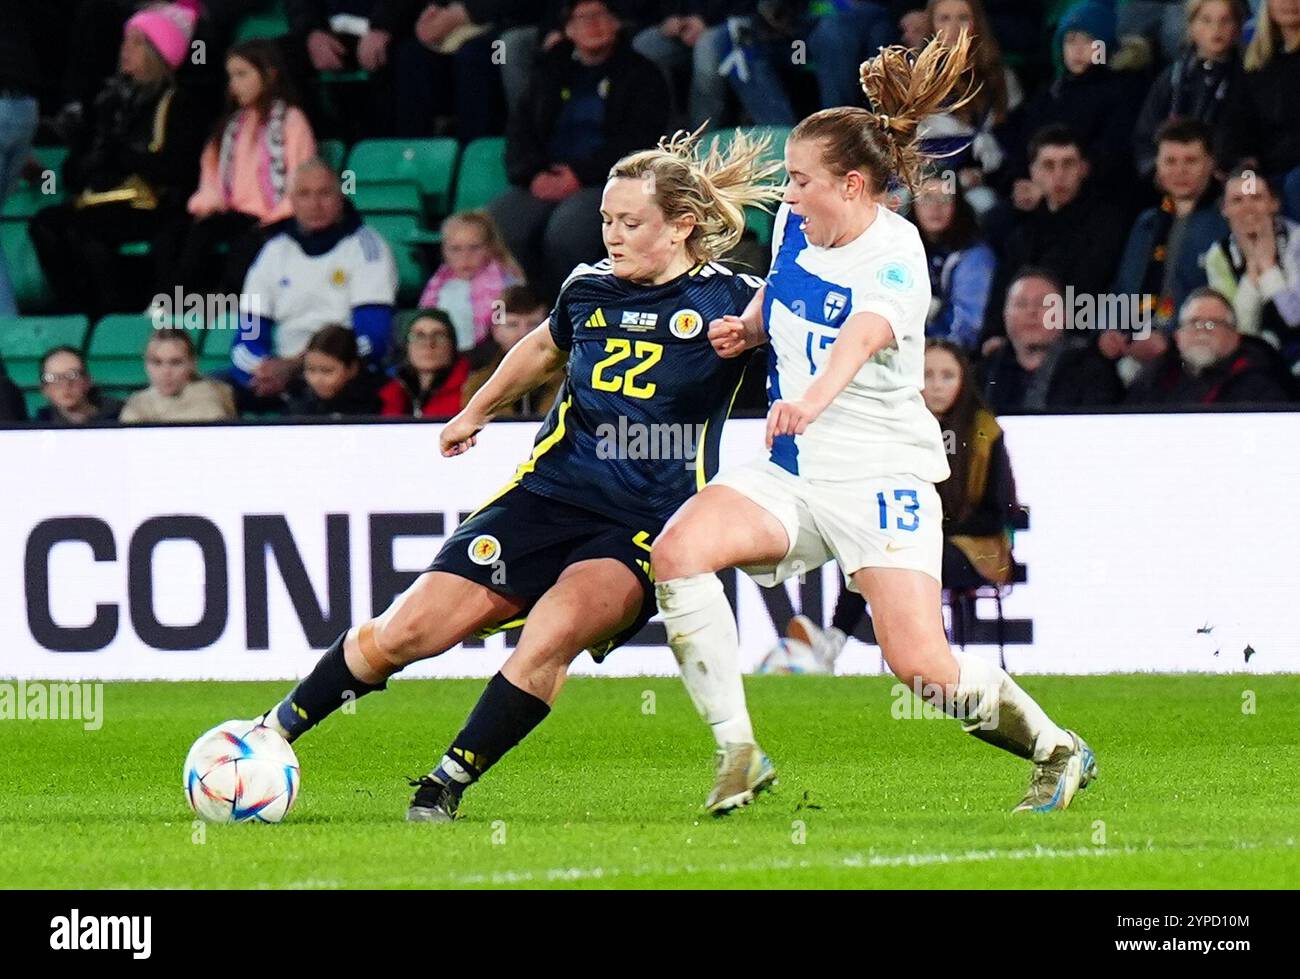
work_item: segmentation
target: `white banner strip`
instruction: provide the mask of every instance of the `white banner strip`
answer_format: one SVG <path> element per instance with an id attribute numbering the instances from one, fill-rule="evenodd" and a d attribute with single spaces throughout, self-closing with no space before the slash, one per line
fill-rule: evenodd
<path id="1" fill-rule="evenodd" d="M 395 424 L 0 431 L 5 501 L 0 522 L 0 620 L 6 624 L 0 677 L 38 679 L 270 679 L 302 676 L 343 627 L 371 616 L 428 563 L 459 520 L 502 485 L 529 451 L 536 425 L 500 423 L 488 427 L 473 452 L 449 461 L 438 456 L 438 425 Z M 1080 673 L 1123 671 L 1300 672 L 1300 632 L 1292 618 L 1299 591 L 1300 414 L 1020 416 L 1003 419 L 1020 497 L 1032 516 L 1015 547 L 1026 577 L 1003 602 L 1005 662 L 1014 673 Z M 744 664 L 752 669 L 776 640 L 776 626 L 801 607 L 828 622 L 840 587 L 837 569 L 829 567 L 803 581 L 765 592 L 740 574 L 735 587 Z M 505 636 L 460 648 L 406 670 L 408 676 L 489 676 L 509 654 Z M 653 623 L 647 645 L 626 645 L 598 668 L 584 654 L 573 672 L 606 675 L 673 674 L 675 665 Z M 724 466 L 761 453 L 763 422 L 736 419 L 724 434 Z M 972 644 L 997 656 L 995 605 L 982 599 L 970 633 Z M 840 664 L 846 672 L 881 672 L 879 649 L 853 642 Z"/>

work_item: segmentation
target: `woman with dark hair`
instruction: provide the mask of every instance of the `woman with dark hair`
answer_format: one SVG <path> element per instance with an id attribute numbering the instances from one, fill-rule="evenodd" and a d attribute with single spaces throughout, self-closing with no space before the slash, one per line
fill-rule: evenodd
<path id="1" fill-rule="evenodd" d="M 461 411 L 462 389 L 470 372 L 469 356 L 458 352 L 454 327 L 450 315 L 439 309 L 424 309 L 410 323 L 406 339 L 406 357 L 393 378 L 379 392 L 382 403 L 382 415 L 389 417 L 426 417 L 449 418 Z"/>
<path id="2" fill-rule="evenodd" d="M 121 402 L 102 394 L 93 381 L 81 352 L 73 346 L 59 346 L 46 351 L 41 360 L 41 390 L 48 403 L 36 411 L 35 420 L 48 426 L 65 427 L 117 420 L 122 408 Z"/>
<path id="3" fill-rule="evenodd" d="M 160 287 L 179 287 L 204 292 L 214 288 L 234 294 L 240 290 L 246 273 L 265 240 L 264 228 L 293 215 L 288 189 L 290 174 L 317 151 L 310 122 L 297 104 L 275 41 L 253 40 L 232 47 L 225 57 L 228 82 L 226 105 L 201 156 L 199 187 L 187 202 L 188 216 L 173 228 L 172 252 L 176 261 Z M 224 259 L 217 257 L 223 247 L 227 251 Z"/>
<path id="4" fill-rule="evenodd" d="M 333 324 L 322 328 L 310 339 L 304 354 L 303 369 L 304 391 L 290 400 L 288 414 L 304 416 L 378 416 L 383 405 L 378 394 L 382 379 L 368 369 L 362 360 L 354 331 L 344 326 Z"/>
<path id="5" fill-rule="evenodd" d="M 933 175 L 926 178 L 919 188 L 913 207 L 912 219 L 919 229 L 929 264 L 932 299 L 926 325 L 926 337 L 950 340 L 969 352 L 978 346 L 985 311 L 996 268 L 996 257 L 991 248 L 982 241 L 974 213 L 958 181 Z"/>
<path id="6" fill-rule="evenodd" d="M 1011 519 L 1018 508 L 1014 480 L 1000 424 L 979 393 L 968 357 L 958 346 L 943 340 L 931 340 L 926 347 L 924 400 L 941 425 L 949 455 L 951 476 L 937 486 L 944 513 L 943 583 L 946 588 L 960 590 L 988 585 L 1003 586 L 1012 582 Z"/>
<path id="7" fill-rule="evenodd" d="M 1013 567 L 1011 517 L 1017 506 L 1014 481 L 1001 428 L 972 381 L 973 373 L 965 352 L 947 340 L 929 340 L 926 346 L 923 398 L 941 426 L 952 475 L 936 486 L 943 508 L 942 584 L 947 590 L 966 590 L 986 585 L 1009 585 Z M 866 605 L 860 596 L 846 589 L 842 591 L 830 627 L 824 631 L 802 614 L 791 620 L 786 635 L 809 645 L 819 660 L 829 667 L 866 614 Z"/>

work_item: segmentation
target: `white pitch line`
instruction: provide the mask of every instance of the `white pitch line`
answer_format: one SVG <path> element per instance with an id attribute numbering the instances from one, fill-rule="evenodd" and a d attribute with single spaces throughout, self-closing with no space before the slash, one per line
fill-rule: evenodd
<path id="1" fill-rule="evenodd" d="M 602 867 L 584 868 L 553 868 L 535 871 L 511 871 L 464 875 L 451 874 L 446 878 L 455 884 L 470 885 L 488 884 L 499 885 L 595 880 L 623 877 L 635 878 L 656 875 L 690 875 L 704 873 L 727 874 L 840 867 L 862 869 L 971 863 L 1004 860 L 1067 859 L 1104 857 L 1156 852 L 1155 847 L 1080 847 L 1066 850 L 1037 846 L 1032 848 L 1013 850 L 980 850 L 955 853 L 915 853 L 892 855 L 857 853 L 824 860 L 780 860 L 738 864 L 698 865 L 688 864 L 677 867 L 640 866 L 629 870 Z"/>
<path id="2" fill-rule="evenodd" d="M 1265 848 L 1291 849 L 1297 846 L 1297 838 L 1289 837 L 1279 841 L 1237 841 L 1226 847 L 1158 847 L 1154 845 L 1115 847 L 1102 846 L 1061 849 L 1039 845 L 1011 850 L 986 849 L 949 853 L 945 852 L 893 854 L 855 853 L 820 860 L 786 859 L 738 864 L 697 865 L 687 864 L 675 867 L 640 866 L 626 870 L 615 867 L 574 867 L 472 874 L 453 874 L 410 882 L 417 886 L 430 887 L 442 883 L 467 886 L 488 884 L 502 886 L 538 883 L 556 883 L 668 875 L 728 874 L 828 868 L 867 869 L 961 864 L 982 862 L 1098 858 L 1153 853 L 1171 853 L 1195 851 L 1249 850 Z M 309 889 L 384 889 L 407 886 L 409 882 L 314 879 L 289 882 L 261 882 L 232 885 L 237 888 L 286 890 Z M 104 889 L 127 889 L 159 886 L 136 882 L 99 886 Z"/>

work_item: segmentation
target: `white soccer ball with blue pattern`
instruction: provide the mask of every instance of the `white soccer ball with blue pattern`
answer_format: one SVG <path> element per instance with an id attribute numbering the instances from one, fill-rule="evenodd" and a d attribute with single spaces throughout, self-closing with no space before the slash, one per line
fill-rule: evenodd
<path id="1" fill-rule="evenodd" d="M 287 815 L 297 798 L 300 782 L 299 763 L 289 743 L 277 732 L 252 720 L 233 720 L 219 725 L 199 737 L 190 750 L 185 762 L 183 775 L 188 804 L 200 818 L 211 823 L 257 822 L 278 823 Z"/>

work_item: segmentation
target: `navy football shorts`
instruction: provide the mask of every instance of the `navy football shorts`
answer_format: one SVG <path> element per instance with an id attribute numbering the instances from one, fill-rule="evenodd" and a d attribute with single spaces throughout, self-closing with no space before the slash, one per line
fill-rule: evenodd
<path id="1" fill-rule="evenodd" d="M 472 514 L 449 537 L 427 570 L 454 574 L 512 598 L 522 599 L 526 604 L 519 616 L 478 633 L 480 637 L 521 625 L 529 610 L 557 581 L 565 568 L 581 561 L 603 558 L 615 559 L 631 570 L 644 589 L 641 609 L 632 625 L 588 649 L 596 663 L 638 633 L 654 615 L 657 609 L 649 561 L 653 533 L 578 506 L 544 497 L 516 485 Z"/>

